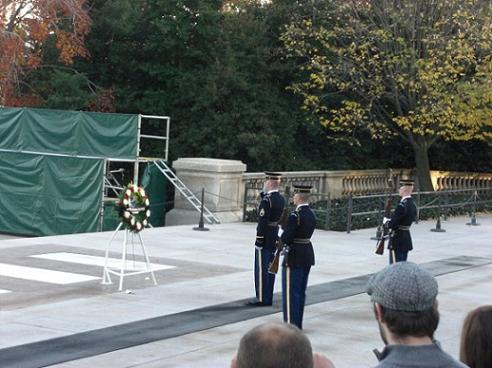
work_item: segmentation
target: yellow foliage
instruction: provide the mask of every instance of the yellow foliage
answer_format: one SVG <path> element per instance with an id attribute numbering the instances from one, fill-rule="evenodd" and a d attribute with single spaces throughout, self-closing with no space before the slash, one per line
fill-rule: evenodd
<path id="1" fill-rule="evenodd" d="M 350 131 L 357 127 L 364 126 L 374 139 L 397 134 L 434 138 L 439 136 L 448 139 L 490 139 L 492 120 L 492 6 L 479 6 L 472 0 L 448 0 L 435 5 L 440 8 L 432 12 L 416 12 L 417 4 L 424 4 L 425 0 L 402 0 L 399 7 L 383 6 L 386 2 L 373 0 L 352 2 L 334 0 L 334 11 L 326 17 L 331 21 L 325 23 L 311 19 L 289 25 L 282 38 L 288 56 L 301 57 L 308 61 L 301 68 L 308 71 L 305 81 L 294 84 L 291 89 L 304 99 L 303 109 L 310 112 L 324 125 L 336 131 Z M 336 109 L 328 98 L 319 98 L 334 90 L 343 96 L 343 100 Z M 415 24 L 421 24 L 420 28 L 415 28 Z"/>

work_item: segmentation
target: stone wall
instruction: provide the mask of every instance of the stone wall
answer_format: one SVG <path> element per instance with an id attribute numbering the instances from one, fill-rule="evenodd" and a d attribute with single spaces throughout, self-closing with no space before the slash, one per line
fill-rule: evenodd
<path id="1" fill-rule="evenodd" d="M 204 199 L 204 205 L 212 212 L 223 222 L 233 222 L 242 220 L 242 201 L 244 190 L 244 185 L 242 176 L 246 169 L 246 165 L 239 161 L 207 158 L 181 158 L 173 162 L 173 167 L 178 177 L 199 200 L 201 200 L 201 192 L 203 187 L 205 191 Z M 198 224 L 199 218 L 199 213 L 179 191 L 175 189 L 174 208 L 166 214 L 166 225 Z"/>

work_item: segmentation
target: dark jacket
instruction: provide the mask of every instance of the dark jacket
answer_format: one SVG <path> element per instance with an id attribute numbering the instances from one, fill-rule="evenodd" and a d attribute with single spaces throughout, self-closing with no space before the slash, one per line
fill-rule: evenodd
<path id="1" fill-rule="evenodd" d="M 409 251 L 413 249 L 412 242 L 409 229 L 411 225 L 416 219 L 417 211 L 416 205 L 411 197 L 409 197 L 402 200 L 397 206 L 393 214 L 389 223 L 389 227 L 392 231 L 388 247 L 390 249 L 394 249 L 400 251 Z"/>
<path id="2" fill-rule="evenodd" d="M 315 264 L 314 250 L 310 239 L 314 231 L 316 224 L 316 219 L 314 213 L 309 207 L 308 205 L 304 205 L 295 210 L 290 213 L 287 224 L 281 236 L 282 242 L 290 247 L 287 257 L 287 265 L 290 267 L 309 267 Z"/>
<path id="3" fill-rule="evenodd" d="M 467 366 L 459 362 L 445 352 L 436 344 L 430 345 L 421 345 L 417 346 L 403 345 L 387 345 L 378 358 L 380 361 L 376 368 L 413 368 L 417 367 L 422 368 L 466 368 Z"/>
<path id="4" fill-rule="evenodd" d="M 272 251 L 275 249 L 278 238 L 278 231 L 279 229 L 278 222 L 283 212 L 285 201 L 282 195 L 277 191 L 263 195 L 258 208 L 258 221 L 255 246 L 263 247 Z"/>

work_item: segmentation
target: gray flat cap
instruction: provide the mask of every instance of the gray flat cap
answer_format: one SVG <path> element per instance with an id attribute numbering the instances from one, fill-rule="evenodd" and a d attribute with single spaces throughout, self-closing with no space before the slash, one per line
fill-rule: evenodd
<path id="1" fill-rule="evenodd" d="M 434 277 L 428 272 L 416 264 L 411 262 L 398 262 L 386 267 L 370 277 L 367 287 L 367 292 L 371 297 L 371 302 L 376 302 L 384 307 L 395 310 L 402 311 L 415 312 L 427 310 L 431 308 L 435 300 L 438 293 L 438 284 Z"/>

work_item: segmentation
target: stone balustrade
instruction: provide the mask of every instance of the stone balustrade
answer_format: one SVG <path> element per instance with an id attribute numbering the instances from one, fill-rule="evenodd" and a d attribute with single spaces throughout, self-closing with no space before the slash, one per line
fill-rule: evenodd
<path id="1" fill-rule="evenodd" d="M 245 203 L 255 203 L 257 196 L 263 185 L 264 179 L 264 172 L 246 173 L 246 166 L 241 161 L 204 158 L 182 158 L 172 163 L 177 175 L 194 193 L 198 194 L 203 187 L 206 191 L 205 205 L 224 222 L 239 221 Z M 391 187 L 398 187 L 399 179 L 411 176 L 411 169 L 374 169 L 370 170 L 303 171 L 289 172 L 282 172 L 281 190 L 288 186 L 298 185 L 312 185 L 314 194 L 336 198 L 347 196 L 355 196 L 387 192 Z M 492 188 L 492 173 L 475 173 L 436 171 L 431 171 L 432 182 L 436 191 L 476 188 Z M 166 224 L 175 224 L 196 223 L 199 215 L 176 190 L 175 201 L 175 208 L 166 215 Z"/>
<path id="2" fill-rule="evenodd" d="M 287 186 L 291 187 L 294 185 L 312 185 L 315 193 L 326 193 L 327 189 L 327 184 L 325 179 L 326 173 L 325 171 L 298 171 L 294 172 L 281 172 L 282 176 L 281 187 L 284 188 Z M 265 174 L 261 172 L 255 173 L 243 173 L 243 182 L 249 189 L 255 188 L 259 190 L 264 186 Z"/>
<path id="3" fill-rule="evenodd" d="M 386 192 L 391 187 L 388 180 L 391 175 L 393 181 L 397 183 L 401 177 L 410 175 L 410 170 L 406 169 L 392 170 L 386 170 L 375 169 L 371 170 L 348 170 L 326 171 L 313 171 L 283 172 L 281 187 L 291 186 L 294 184 L 312 185 L 314 194 L 330 194 L 331 199 L 350 195 L 360 195 Z M 264 173 L 244 173 L 243 180 L 247 188 L 252 188 L 261 189 L 264 179 Z"/>
<path id="4" fill-rule="evenodd" d="M 330 188 L 330 192 L 333 199 L 338 197 L 352 195 L 351 196 L 372 194 L 386 192 L 396 185 L 397 185 L 402 176 L 406 177 L 410 175 L 410 170 L 389 170 L 373 169 L 371 170 L 329 171 L 328 173 L 332 178 L 332 184 L 330 187 L 336 189 L 332 192 Z"/>
<path id="5" fill-rule="evenodd" d="M 389 181 L 390 175 L 392 181 L 397 188 L 400 179 L 411 176 L 412 171 L 409 169 L 397 169 L 389 170 L 374 169 L 370 170 L 348 170 L 326 171 L 313 171 L 283 172 L 281 187 L 290 186 L 293 184 L 306 184 L 314 186 L 314 193 L 323 194 L 329 193 L 331 198 L 337 198 L 350 195 L 354 196 L 372 194 L 386 192 L 393 186 Z M 488 188 L 492 187 L 492 174 L 442 171 L 431 171 L 431 178 L 435 191 L 477 188 Z M 264 178 L 264 173 L 245 173 L 243 176 L 243 181 L 248 188 L 254 188 L 261 189 Z"/>
<path id="6" fill-rule="evenodd" d="M 492 188 L 492 173 L 475 173 L 459 172 L 437 171 L 431 171 L 431 176 L 434 188 L 438 191 L 447 190 L 467 189 L 472 188 L 479 189 Z"/>

